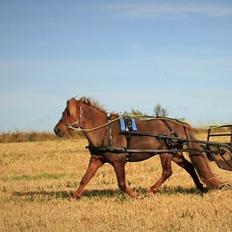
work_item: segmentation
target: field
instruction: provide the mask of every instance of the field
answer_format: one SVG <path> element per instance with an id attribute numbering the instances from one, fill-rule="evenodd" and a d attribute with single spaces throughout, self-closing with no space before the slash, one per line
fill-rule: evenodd
<path id="1" fill-rule="evenodd" d="M 227 188 L 220 190 L 212 190 L 202 196 L 195 188 L 191 179 L 185 171 L 173 164 L 173 175 L 162 187 L 156 195 L 147 194 L 146 189 L 156 181 L 161 173 L 161 169 L 158 157 L 137 163 L 128 163 L 126 170 L 128 184 L 138 192 L 141 197 L 137 199 L 132 199 L 118 190 L 115 175 L 111 166 L 107 165 L 102 167 L 88 185 L 82 198 L 77 201 L 68 201 L 69 195 L 77 186 L 88 164 L 89 154 L 85 149 L 86 139 L 68 139 L 64 140 L 14 143 L 0 143 L 0 232 L 21 231 L 76 231 L 80 232 L 89 231 L 173 231 L 232 231 L 232 208 L 231 204 L 232 190 Z M 232 173 L 221 170 L 212 164 L 215 174 L 225 181 L 231 182 Z"/>

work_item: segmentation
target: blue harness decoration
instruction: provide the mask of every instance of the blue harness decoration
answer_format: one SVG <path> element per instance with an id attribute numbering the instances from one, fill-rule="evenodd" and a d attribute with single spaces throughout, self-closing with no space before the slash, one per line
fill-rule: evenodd
<path id="1" fill-rule="evenodd" d="M 120 123 L 120 130 L 123 132 L 136 132 L 137 130 L 136 122 L 134 118 L 130 118 L 124 117 L 119 119 Z"/>

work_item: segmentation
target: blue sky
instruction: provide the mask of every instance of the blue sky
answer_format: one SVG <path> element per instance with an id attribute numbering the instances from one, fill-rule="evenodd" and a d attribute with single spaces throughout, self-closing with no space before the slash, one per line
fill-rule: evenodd
<path id="1" fill-rule="evenodd" d="M 152 115 L 153 108 L 158 102 L 168 109 L 170 117 L 184 117 L 195 126 L 213 123 L 232 123 L 232 109 L 231 105 L 232 93 L 232 2 L 223 0 L 217 1 L 182 1 L 170 0 L 160 1 L 134 0 L 114 1 L 42 0 L 38 1 L 34 0 L 0 0 L 0 128 L 0 132 L 11 130 L 32 130 L 51 131 L 60 117 L 68 98 L 75 96 L 87 96 L 95 98 L 109 111 L 120 112 L 134 108 Z"/>

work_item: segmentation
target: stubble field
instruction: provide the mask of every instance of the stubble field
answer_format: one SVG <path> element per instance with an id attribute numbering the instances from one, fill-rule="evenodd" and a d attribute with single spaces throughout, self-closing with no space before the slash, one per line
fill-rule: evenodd
<path id="1" fill-rule="evenodd" d="M 87 140 L 81 139 L 75 140 L 63 140 L 43 142 L 6 143 L 0 144 L 0 231 L 6 232 L 11 231 L 76 231 L 80 232 L 85 231 L 177 231 L 232 231 L 232 190 L 228 188 L 220 190 L 212 190 L 202 196 L 195 188 L 191 179 L 187 173 L 173 163 L 173 175 L 162 187 L 156 195 L 147 194 L 146 189 L 158 179 L 161 173 L 159 157 L 154 157 L 143 162 L 127 164 L 126 169 L 127 183 L 140 194 L 140 198 L 132 199 L 118 190 L 115 175 L 110 165 L 104 165 L 96 174 L 88 185 L 82 198 L 77 201 L 68 201 L 69 195 L 77 186 L 88 165 L 89 154 L 85 148 Z M 224 181 L 231 182 L 232 173 L 221 170 L 213 164 L 211 166 L 217 176 Z"/>

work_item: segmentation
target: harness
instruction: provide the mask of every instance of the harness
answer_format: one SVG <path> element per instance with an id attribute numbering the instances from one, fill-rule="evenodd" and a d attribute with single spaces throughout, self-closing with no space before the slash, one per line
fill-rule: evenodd
<path id="1" fill-rule="evenodd" d="M 175 148 L 177 141 L 179 145 L 183 145 L 185 141 L 175 140 L 177 136 L 170 126 L 166 121 L 174 122 L 183 126 L 184 128 L 189 126 L 189 125 L 181 122 L 174 119 L 163 117 L 157 117 L 155 118 L 150 116 L 140 115 L 136 115 L 124 114 L 114 119 L 107 115 L 107 122 L 101 125 L 97 126 L 93 128 L 86 128 L 84 129 L 80 128 L 80 124 L 82 115 L 82 111 L 80 108 L 80 115 L 78 120 L 73 123 L 68 123 L 67 126 L 69 129 L 81 131 L 86 132 L 91 132 L 107 126 L 107 129 L 103 139 L 101 147 L 96 147 L 91 144 L 85 148 L 89 149 L 90 153 L 94 155 L 99 155 L 106 152 L 115 153 L 122 153 L 126 154 L 126 159 L 129 160 L 130 154 L 133 153 L 151 153 L 154 155 L 167 152 L 171 153 L 175 153 L 180 152 L 180 148 Z M 162 149 L 164 150 L 158 149 L 129 149 L 126 147 L 116 147 L 112 146 L 112 139 L 113 141 L 112 132 L 112 123 L 118 121 L 119 121 L 120 133 L 126 136 L 127 140 L 131 136 L 147 136 L 152 137 L 157 139 L 161 142 L 165 142 L 169 149 Z M 165 135 L 156 135 L 144 133 L 140 133 L 137 131 L 137 127 L 136 123 L 135 118 L 146 118 L 160 120 L 166 125 L 170 131 L 169 136 Z M 185 151 L 182 148 L 181 151 Z"/>

